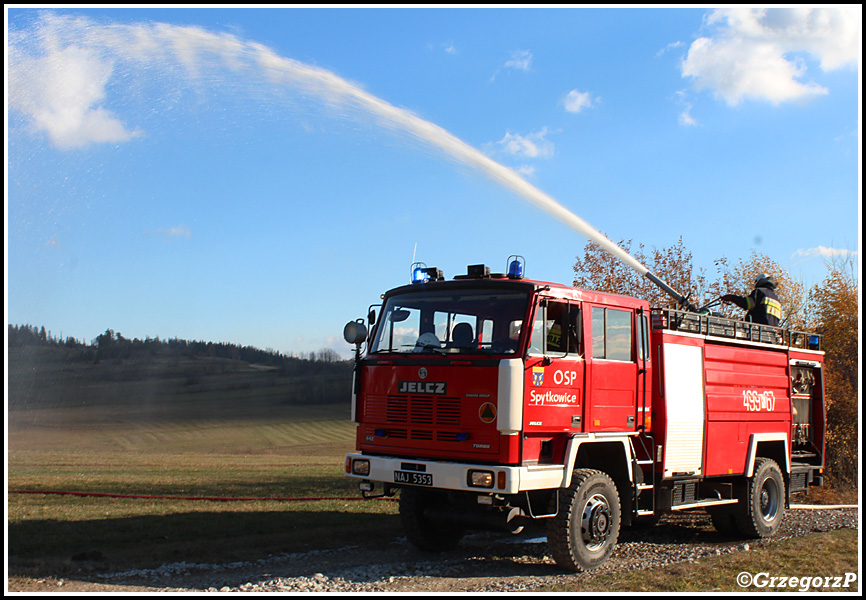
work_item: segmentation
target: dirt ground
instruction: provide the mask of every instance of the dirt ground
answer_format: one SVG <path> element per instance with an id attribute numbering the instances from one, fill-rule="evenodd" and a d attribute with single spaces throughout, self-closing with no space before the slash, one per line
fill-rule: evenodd
<path id="1" fill-rule="evenodd" d="M 621 531 L 618 545 L 609 561 L 591 573 L 568 573 L 557 567 L 548 554 L 543 530 L 528 530 L 517 536 L 493 533 L 468 534 L 457 551 L 433 555 L 416 550 L 402 537 L 385 544 L 275 556 L 264 560 L 222 565 L 183 563 L 117 573 L 82 572 L 82 576 L 31 578 L 16 576 L 7 579 L 7 592 L 37 594 L 192 592 L 308 592 L 369 593 L 530 592 L 542 586 L 565 583 L 572 585 L 601 573 L 627 572 L 745 551 L 772 544 L 776 540 L 843 528 L 855 529 L 859 526 L 857 509 L 823 509 L 819 510 L 791 510 L 773 540 L 731 540 L 714 530 L 707 514 L 698 512 L 665 516 L 657 526 L 626 528 Z"/>

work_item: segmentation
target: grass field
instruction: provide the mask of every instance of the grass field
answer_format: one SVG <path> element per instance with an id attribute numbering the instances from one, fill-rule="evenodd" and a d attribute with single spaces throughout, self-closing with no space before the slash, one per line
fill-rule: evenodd
<path id="1" fill-rule="evenodd" d="M 179 499 L 112 498 L 10 493 L 8 500 L 8 551 L 10 575 L 26 576 L 72 573 L 82 568 L 119 569 L 151 567 L 178 560 L 213 561 L 253 560 L 275 553 L 301 551 L 398 536 L 393 502 L 344 500 L 278 501 L 267 498 L 359 498 L 356 486 L 343 475 L 343 454 L 353 448 L 354 425 L 346 419 L 334 419 L 333 408 L 299 407 L 293 420 L 285 422 L 239 422 L 125 423 L 95 427 L 37 426 L 34 415 L 21 415 L 31 425 L 12 428 L 8 458 L 9 491 L 61 491 L 187 497 L 264 498 L 256 501 L 224 502 Z"/>
<path id="2" fill-rule="evenodd" d="M 8 482 L 10 490 L 47 490 L 186 497 L 296 498 L 333 497 L 358 498 L 356 486 L 343 475 L 343 454 L 353 448 L 354 425 L 346 419 L 333 419 L 333 407 L 305 407 L 289 422 L 200 422 L 102 425 L 98 427 L 19 427 L 10 439 Z M 212 562 L 249 561 L 279 553 L 386 542 L 400 535 L 396 503 L 388 501 L 320 500 L 293 502 L 270 500 L 231 502 L 9 494 L 8 564 L 11 577 L 80 576 L 89 572 L 153 567 L 177 561 Z M 857 532 L 836 531 L 783 542 L 766 549 L 633 573 L 600 576 L 576 588 L 550 588 L 551 592 L 626 591 L 740 591 L 735 578 L 741 571 L 835 576 L 858 570 Z"/>
<path id="3" fill-rule="evenodd" d="M 360 493 L 344 474 L 344 454 L 354 448 L 355 426 L 349 421 L 350 365 L 303 363 L 291 374 L 241 361 L 214 358 L 142 355 L 129 360 L 81 361 L 64 348 L 26 347 L 10 349 L 8 358 L 7 417 L 7 482 L 10 492 L 57 491 L 140 496 L 169 496 L 173 499 L 154 499 L 9 493 L 8 498 L 8 565 L 10 576 L 74 574 L 82 569 L 120 569 L 149 567 L 180 560 L 211 561 L 253 560 L 272 554 L 333 546 L 397 535 L 394 502 L 358 501 Z M 197 497 L 263 498 L 255 501 L 225 502 L 188 499 Z M 311 498 L 307 501 L 279 501 L 272 498 Z M 312 500 L 324 497 L 351 498 L 347 500 Z"/>

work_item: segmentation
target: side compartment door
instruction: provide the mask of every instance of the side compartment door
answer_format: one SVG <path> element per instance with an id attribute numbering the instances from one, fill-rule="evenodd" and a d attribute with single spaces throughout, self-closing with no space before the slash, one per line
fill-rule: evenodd
<path id="1" fill-rule="evenodd" d="M 585 432 L 623 431 L 633 431 L 637 429 L 638 372 L 634 314 L 634 310 L 595 305 L 590 307 L 584 321 L 590 328 L 591 347 L 587 355 L 587 395 Z"/>
<path id="2" fill-rule="evenodd" d="M 665 342 L 662 347 L 664 355 L 663 382 L 666 399 L 665 432 L 665 447 L 663 468 L 665 477 L 703 475 L 703 465 L 705 421 L 704 357 L 703 348 L 697 345 L 678 344 Z"/>

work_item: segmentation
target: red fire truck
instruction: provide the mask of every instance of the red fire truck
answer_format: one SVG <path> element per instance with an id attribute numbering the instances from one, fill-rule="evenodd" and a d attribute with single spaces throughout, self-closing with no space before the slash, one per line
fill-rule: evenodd
<path id="1" fill-rule="evenodd" d="M 357 424 L 357 451 L 346 455 L 346 475 L 357 479 L 365 498 L 400 495 L 399 514 L 408 539 L 419 548 L 438 552 L 454 548 L 468 530 L 494 528 L 518 533 L 530 520 L 546 520 L 549 549 L 559 566 L 576 572 L 597 567 L 611 555 L 622 526 L 656 519 L 665 512 L 705 508 L 717 528 L 749 537 L 768 537 L 778 530 L 792 494 L 822 483 L 825 436 L 822 353 L 817 335 L 724 318 L 696 310 L 682 297 L 674 295 L 687 310 L 651 308 L 645 300 L 524 279 L 522 257 L 511 257 L 505 274 L 494 274 L 484 265 L 470 265 L 467 273 L 446 281 L 439 269 L 414 264 L 411 283 L 388 291 L 365 319 L 348 323 L 343 335 L 357 350 L 351 417 Z"/>

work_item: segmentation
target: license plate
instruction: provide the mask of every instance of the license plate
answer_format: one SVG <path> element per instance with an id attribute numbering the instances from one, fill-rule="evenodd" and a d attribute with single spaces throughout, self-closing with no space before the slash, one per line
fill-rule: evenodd
<path id="1" fill-rule="evenodd" d="M 397 483 L 410 484 L 424 486 L 433 486 L 433 481 L 432 474 L 401 471 L 394 471 L 394 482 Z"/>

